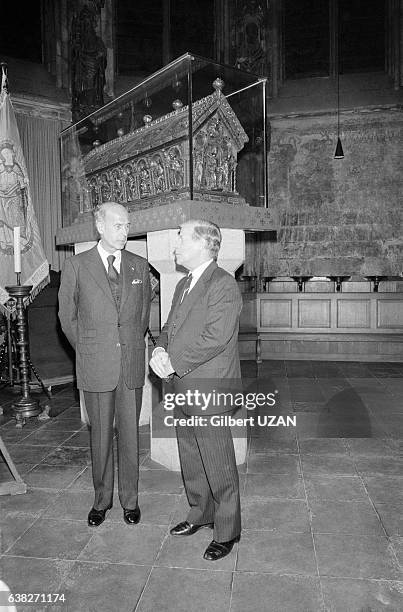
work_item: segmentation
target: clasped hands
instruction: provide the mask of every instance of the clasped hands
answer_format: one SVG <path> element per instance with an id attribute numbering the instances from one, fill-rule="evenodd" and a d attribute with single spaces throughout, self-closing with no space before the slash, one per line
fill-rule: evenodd
<path id="1" fill-rule="evenodd" d="M 154 351 L 152 356 L 149 362 L 149 365 L 158 376 L 163 379 L 169 378 L 171 374 L 173 374 L 175 370 L 172 366 L 168 353 L 161 347 L 157 347 Z"/>

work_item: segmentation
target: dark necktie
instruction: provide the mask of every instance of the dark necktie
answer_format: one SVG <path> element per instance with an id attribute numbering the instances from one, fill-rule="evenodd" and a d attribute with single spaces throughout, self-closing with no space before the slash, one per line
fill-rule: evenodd
<path id="1" fill-rule="evenodd" d="M 193 274 L 189 273 L 185 283 L 184 286 L 181 300 L 181 304 L 185 298 L 188 294 L 190 289 L 190 287 L 192 280 L 192 275 Z"/>
<path id="2" fill-rule="evenodd" d="M 107 257 L 108 265 L 108 270 L 107 272 L 108 278 L 110 282 L 115 284 L 119 284 L 119 274 L 113 265 L 113 263 L 116 259 L 114 255 L 110 255 Z"/>

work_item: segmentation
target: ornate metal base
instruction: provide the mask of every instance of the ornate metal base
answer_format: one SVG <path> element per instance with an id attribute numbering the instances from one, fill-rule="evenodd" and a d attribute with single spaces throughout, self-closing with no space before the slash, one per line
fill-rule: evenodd
<path id="1" fill-rule="evenodd" d="M 21 396 L 18 401 L 13 403 L 14 414 L 16 419 L 16 426 L 22 428 L 28 418 L 39 415 L 42 411 L 37 400 L 33 399 L 30 394 L 30 369 L 29 344 L 29 333 L 27 316 L 24 304 L 24 300 L 30 293 L 32 286 L 25 286 L 18 285 L 5 287 L 11 298 L 16 299 L 17 341 L 21 390 Z"/>
<path id="2" fill-rule="evenodd" d="M 40 406 L 38 401 L 29 396 L 27 397 L 22 397 L 16 402 L 11 405 L 13 409 L 17 427 L 23 427 L 27 419 L 31 417 L 36 417 L 42 413 L 42 410 Z"/>

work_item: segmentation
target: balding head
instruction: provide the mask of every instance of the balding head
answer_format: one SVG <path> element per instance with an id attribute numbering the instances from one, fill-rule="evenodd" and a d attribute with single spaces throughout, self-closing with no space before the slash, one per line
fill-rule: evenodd
<path id="1" fill-rule="evenodd" d="M 93 211 L 94 218 L 96 225 L 100 221 L 105 219 L 106 211 L 111 210 L 122 214 L 127 213 L 126 208 L 122 205 L 116 202 L 110 201 L 112 202 L 106 202 L 95 207 Z"/>
<path id="2" fill-rule="evenodd" d="M 95 223 L 97 230 L 101 237 L 101 244 L 106 251 L 112 254 L 117 250 L 122 250 L 126 244 L 130 226 L 128 213 L 125 207 L 115 202 L 105 202 L 95 208 L 94 213 Z"/>

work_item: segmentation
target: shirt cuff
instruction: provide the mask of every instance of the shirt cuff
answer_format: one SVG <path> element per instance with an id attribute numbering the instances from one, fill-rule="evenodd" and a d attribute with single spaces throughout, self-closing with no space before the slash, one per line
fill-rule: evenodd
<path id="1" fill-rule="evenodd" d="M 152 353 L 152 357 L 158 352 L 162 352 L 160 351 L 166 352 L 164 348 L 162 347 L 158 347 L 154 348 L 154 349 Z"/>

